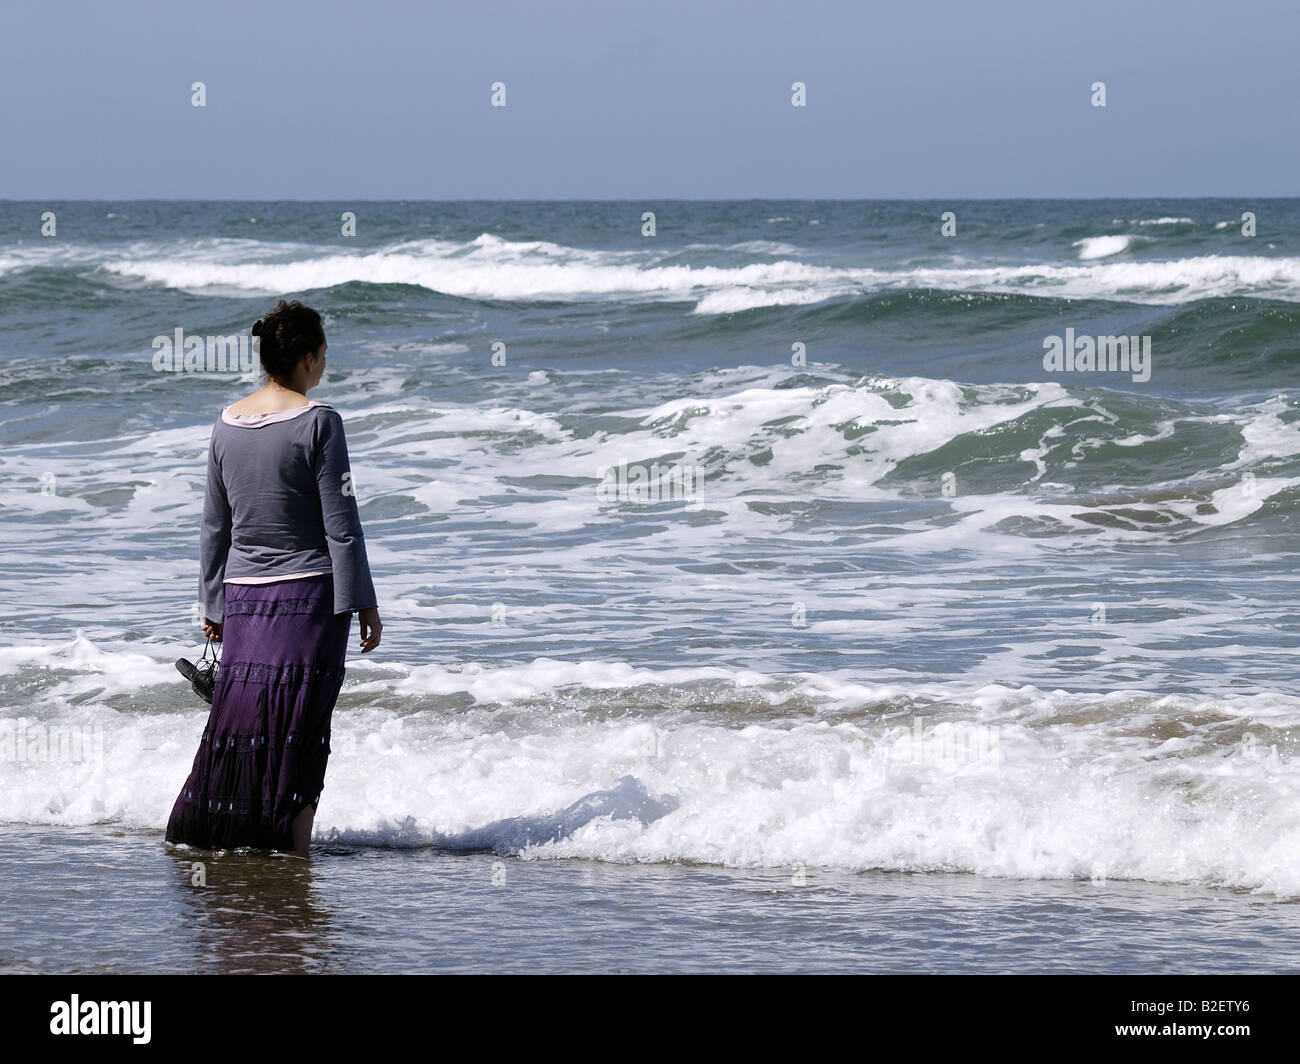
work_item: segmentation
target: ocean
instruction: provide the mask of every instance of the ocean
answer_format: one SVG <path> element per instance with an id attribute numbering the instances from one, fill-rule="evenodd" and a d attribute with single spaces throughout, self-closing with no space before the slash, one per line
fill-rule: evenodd
<path id="1" fill-rule="evenodd" d="M 1285 971 L 1300 964 L 1300 808 L 1296 508 L 1300 493 L 1300 200 L 582 202 L 0 202 L 0 971 L 510 970 Z M 326 378 L 312 396 L 342 411 L 385 631 L 379 651 L 349 658 L 310 862 L 169 848 L 161 836 L 207 716 L 172 661 L 198 655 L 197 544 L 208 435 L 221 408 L 257 387 L 247 329 L 281 295 L 320 309 L 329 341 Z"/>

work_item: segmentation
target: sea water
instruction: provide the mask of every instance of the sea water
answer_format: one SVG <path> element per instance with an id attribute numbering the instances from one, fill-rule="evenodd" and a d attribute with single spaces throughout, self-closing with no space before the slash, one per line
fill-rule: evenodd
<path id="1" fill-rule="evenodd" d="M 607 968 L 667 970 L 769 956 L 771 969 L 941 967 L 946 915 L 983 929 L 961 967 L 1144 970 L 1095 919 L 1110 899 L 1194 936 L 1230 913 L 1239 931 L 1185 957 L 1198 970 L 1294 966 L 1300 875 L 1295 512 L 1300 479 L 1300 404 L 1295 393 L 1300 297 L 1300 203 L 1288 200 L 991 202 L 0 203 L 0 877 L 6 907 L 37 904 L 28 869 L 74 900 L 87 865 L 123 853 L 182 914 L 193 902 L 188 853 L 163 846 L 162 831 L 207 715 L 171 662 L 197 655 L 197 541 L 208 435 L 221 407 L 256 388 L 237 341 L 278 296 L 298 297 L 323 312 L 330 352 L 317 398 L 341 410 L 385 628 L 381 650 L 352 658 L 337 709 L 308 892 L 332 889 L 331 911 L 350 921 L 380 889 L 395 900 L 465 880 L 455 913 L 510 891 L 557 935 L 551 968 L 591 967 L 555 907 L 622 898 L 656 928 L 637 962 L 597 949 Z M 834 921 L 817 897 L 830 889 L 835 913 L 881 914 L 880 895 L 919 903 L 932 928 L 903 943 L 810 933 L 788 964 L 763 948 L 769 920 Z M 120 934 L 99 926 L 101 971 L 197 964 L 149 937 L 153 910 L 128 906 Z M 762 904 L 710 946 L 690 923 L 751 892 L 790 900 L 783 917 Z M 1009 899 L 1026 899 L 1035 947 L 1009 958 L 995 929 Z M 1150 354 L 1143 374 L 1085 357 L 1123 336 Z M 65 970 L 78 960 L 55 948 L 4 953 L 6 969 Z M 386 968 L 361 937 L 333 951 L 327 919 L 320 949 L 363 971 Z M 251 882 L 285 863 L 226 855 Z M 1101 952 L 1071 954 L 1081 920 Z M 1070 370 L 1044 357 L 1069 336 Z M 194 337 L 192 359 L 159 357 Z"/>

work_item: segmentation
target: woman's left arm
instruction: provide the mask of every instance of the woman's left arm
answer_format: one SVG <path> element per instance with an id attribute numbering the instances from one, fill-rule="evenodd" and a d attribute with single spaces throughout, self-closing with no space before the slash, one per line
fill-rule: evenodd
<path id="1" fill-rule="evenodd" d="M 325 533 L 333 571 L 335 603 L 334 613 L 369 610 L 377 607 L 377 599 L 371 576 L 353 483 L 342 419 L 336 410 L 324 409 L 316 418 L 315 469 Z"/>

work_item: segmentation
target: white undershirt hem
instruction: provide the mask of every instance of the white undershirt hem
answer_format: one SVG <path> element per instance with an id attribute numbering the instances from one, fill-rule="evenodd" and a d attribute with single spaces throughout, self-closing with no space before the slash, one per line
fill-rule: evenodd
<path id="1" fill-rule="evenodd" d="M 261 585 L 321 575 L 331 574 L 333 569 L 327 569 L 283 575 L 258 577 L 228 578 L 222 582 L 228 584 L 251 585 Z"/>

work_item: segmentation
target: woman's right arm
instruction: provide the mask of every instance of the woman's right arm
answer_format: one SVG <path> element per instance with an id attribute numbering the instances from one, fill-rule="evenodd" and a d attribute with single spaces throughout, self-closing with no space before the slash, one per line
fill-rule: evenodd
<path id="1" fill-rule="evenodd" d="M 216 455 L 215 428 L 209 445 L 205 495 L 200 534 L 200 568 L 199 597 L 205 632 L 220 642 L 221 626 L 224 616 L 224 577 L 231 541 L 232 518 L 229 504 Z"/>

